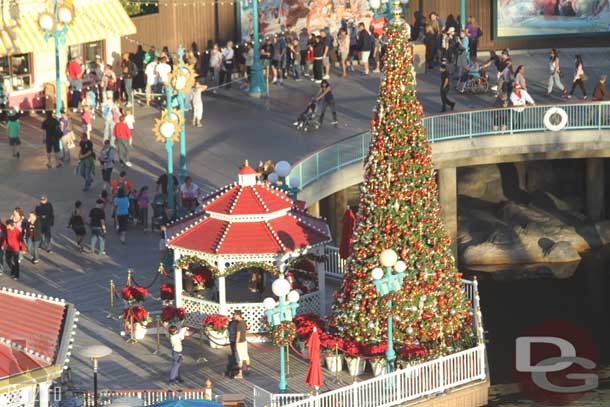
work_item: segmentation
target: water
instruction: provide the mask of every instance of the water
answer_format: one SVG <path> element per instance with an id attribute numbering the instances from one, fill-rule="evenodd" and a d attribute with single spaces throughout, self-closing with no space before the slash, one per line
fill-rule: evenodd
<path id="1" fill-rule="evenodd" d="M 476 275 L 479 281 L 481 304 L 485 326 L 492 390 L 499 398 L 489 405 L 497 406 L 530 405 L 534 402 L 515 404 L 515 399 L 528 399 L 515 384 L 513 369 L 515 354 L 515 340 L 526 328 L 542 324 L 548 321 L 564 321 L 580 330 L 584 336 L 589 336 L 597 349 L 597 361 L 600 368 L 600 390 L 592 392 L 596 401 L 577 405 L 610 406 L 610 386 L 608 382 L 608 371 L 610 367 L 610 351 L 608 344 L 610 329 L 610 301 L 607 296 L 610 285 L 610 246 L 586 253 L 580 262 L 568 264 L 545 264 L 464 270 L 465 278 L 471 278 Z"/>

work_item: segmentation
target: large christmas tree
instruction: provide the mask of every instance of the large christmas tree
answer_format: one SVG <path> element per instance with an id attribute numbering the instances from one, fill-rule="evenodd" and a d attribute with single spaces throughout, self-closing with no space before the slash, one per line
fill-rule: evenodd
<path id="1" fill-rule="evenodd" d="M 421 121 L 423 110 L 416 97 L 416 83 L 407 31 L 402 24 L 393 24 L 387 33 L 388 46 L 385 58 L 385 76 L 382 81 L 376 111 L 372 121 L 372 139 L 365 167 L 365 180 L 361 188 L 357 225 L 354 232 L 352 251 L 342 289 L 338 292 L 330 323 L 343 337 L 362 344 L 379 344 L 387 341 L 387 298 L 378 298 L 370 271 L 380 266 L 379 255 L 382 250 L 392 248 L 408 266 L 402 290 L 392 295 L 393 302 L 394 340 L 403 346 L 417 345 L 427 349 L 429 357 L 465 346 L 465 342 L 472 340 L 468 304 L 462 292 L 461 275 L 457 270 L 441 220 L 436 179 L 431 159 L 431 151 Z"/>

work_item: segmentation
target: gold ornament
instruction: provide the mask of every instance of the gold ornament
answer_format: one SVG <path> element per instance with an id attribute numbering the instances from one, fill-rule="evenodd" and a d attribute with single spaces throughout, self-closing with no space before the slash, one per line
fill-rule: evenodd
<path id="1" fill-rule="evenodd" d="M 179 89 L 184 92 L 188 90 L 193 87 L 195 80 L 196 74 L 193 66 L 189 64 L 183 64 L 182 68 L 176 64 L 168 77 L 168 82 L 172 88 L 174 93 L 177 93 Z"/>
<path id="2" fill-rule="evenodd" d="M 156 140 L 160 142 L 165 142 L 166 140 L 161 131 L 161 127 L 166 123 L 170 123 L 174 128 L 174 133 L 170 140 L 173 142 L 178 142 L 182 125 L 182 118 L 179 110 L 173 109 L 170 115 L 167 114 L 167 110 L 163 110 L 160 118 L 155 120 L 155 124 L 153 128 L 153 132 L 156 136 Z"/>

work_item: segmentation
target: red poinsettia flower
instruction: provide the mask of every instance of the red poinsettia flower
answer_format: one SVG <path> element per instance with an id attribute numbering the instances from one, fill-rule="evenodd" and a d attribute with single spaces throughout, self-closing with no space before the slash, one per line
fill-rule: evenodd
<path id="1" fill-rule="evenodd" d="M 227 316 L 218 314 L 210 314 L 205 317 L 202 322 L 203 327 L 215 330 L 223 330 L 227 328 L 229 323 L 229 319 Z"/>
<path id="2" fill-rule="evenodd" d="M 401 357 L 408 360 L 411 359 L 415 359 L 420 358 L 428 354 L 428 350 L 418 345 L 407 345 L 400 349 L 398 353 Z"/>
<path id="3" fill-rule="evenodd" d="M 143 306 L 140 305 L 124 309 L 123 313 L 126 323 L 133 319 L 133 322 L 145 323 L 149 317 L 148 312 Z"/>
<path id="4" fill-rule="evenodd" d="M 360 354 L 360 348 L 356 342 L 348 340 L 343 340 L 342 346 L 341 348 L 347 355 L 352 356 L 356 356 Z"/>
<path id="5" fill-rule="evenodd" d="M 161 315 L 161 319 L 165 322 L 169 322 L 175 320 L 184 320 L 186 317 L 186 313 L 185 309 L 181 307 L 179 308 L 172 306 L 165 306 L 162 310 Z"/>
<path id="6" fill-rule="evenodd" d="M 362 344 L 359 346 L 363 355 L 372 356 L 382 355 L 386 352 L 387 348 L 387 342 L 382 342 L 384 343 L 374 344 Z"/>
<path id="7" fill-rule="evenodd" d="M 161 299 L 165 301 L 169 301 L 174 299 L 174 291 L 175 293 L 174 285 L 170 283 L 164 283 L 160 285 L 160 295 Z"/>
<path id="8" fill-rule="evenodd" d="M 320 346 L 325 349 L 332 350 L 338 349 L 342 349 L 343 345 L 343 340 L 340 338 L 334 335 L 323 332 L 320 335 Z"/>
<path id="9" fill-rule="evenodd" d="M 297 336 L 300 338 L 307 339 L 310 335 L 315 326 L 319 332 L 323 332 L 324 326 L 324 321 L 316 314 L 308 313 L 310 314 L 302 314 L 294 318 L 293 321 L 296 327 L 297 331 Z"/>
<path id="10" fill-rule="evenodd" d="M 121 291 L 121 295 L 124 300 L 129 301 L 133 300 L 133 294 L 131 288 L 132 287 L 126 286 Z"/>
<path id="11" fill-rule="evenodd" d="M 146 288 L 139 286 L 133 285 L 131 288 L 133 293 L 134 299 L 137 301 L 142 301 L 149 296 L 149 292 Z"/>

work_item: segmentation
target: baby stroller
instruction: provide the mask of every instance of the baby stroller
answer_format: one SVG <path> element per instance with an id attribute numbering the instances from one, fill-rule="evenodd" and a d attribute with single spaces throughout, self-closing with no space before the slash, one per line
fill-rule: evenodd
<path id="1" fill-rule="evenodd" d="M 154 198 L 152 205 L 152 213 L 151 230 L 160 230 L 161 226 L 168 221 L 165 209 L 166 203 L 166 198 L 164 194 L 157 194 Z"/>
<path id="2" fill-rule="evenodd" d="M 484 94 L 488 92 L 489 88 L 489 82 L 487 72 L 483 69 L 479 68 L 478 64 L 474 63 L 469 65 L 469 70 L 459 81 L 456 86 L 456 90 L 461 94 L 467 93 L 472 94 Z"/>
<path id="3" fill-rule="evenodd" d="M 301 113 L 297 119 L 293 124 L 297 130 L 301 131 L 306 132 L 310 130 L 317 130 L 320 126 L 316 113 L 317 109 L 317 105 L 316 101 L 312 99 L 308 104 L 305 110 Z"/>

